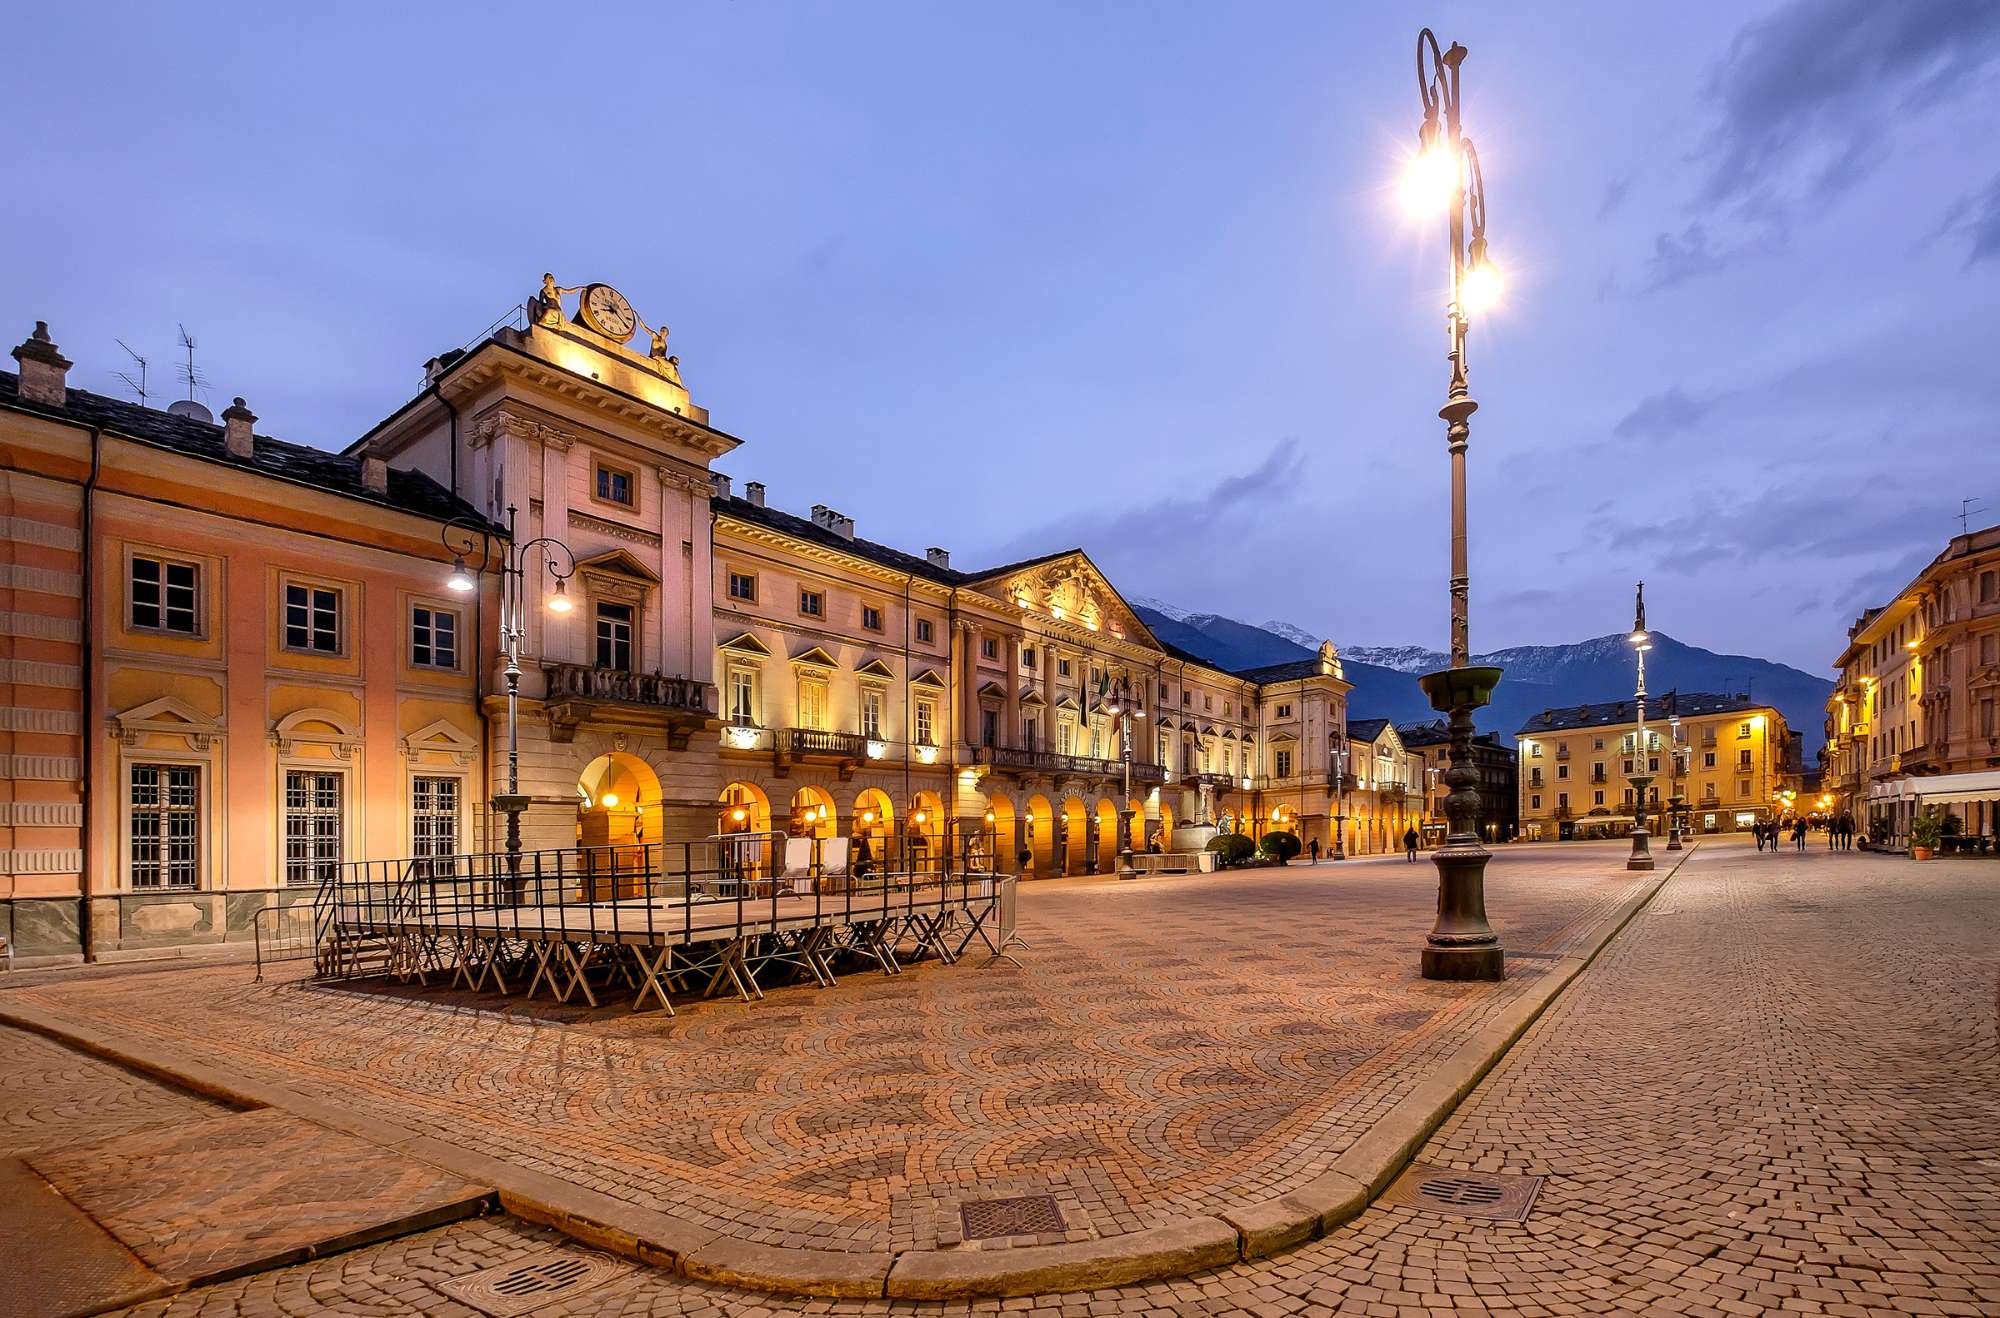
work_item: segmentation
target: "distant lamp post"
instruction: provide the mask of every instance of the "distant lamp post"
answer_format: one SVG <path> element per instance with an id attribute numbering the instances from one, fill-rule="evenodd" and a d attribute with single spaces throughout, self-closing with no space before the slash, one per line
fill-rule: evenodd
<path id="1" fill-rule="evenodd" d="M 573 604 L 566 591 L 566 581 L 575 571 L 574 555 L 564 543 L 551 537 L 540 537 L 521 544 L 515 541 L 516 506 L 507 507 L 507 536 L 497 544 L 488 527 L 462 518 L 447 522 L 441 532 L 443 543 L 455 556 L 446 585 L 459 594 L 476 590 L 478 576 L 494 559 L 497 548 L 501 579 L 499 634 L 506 660 L 507 730 L 506 793 L 493 798 L 492 805 L 507 816 L 505 843 L 510 877 L 519 875 L 521 844 L 520 821 L 530 799 L 519 791 L 518 703 L 521 646 L 526 636 L 525 565 L 532 553 L 540 555 L 556 584 L 545 606 L 553 613 L 568 614 Z M 466 559 L 476 554 L 470 567 Z"/>
<path id="2" fill-rule="evenodd" d="M 1685 812 L 1685 795 L 1680 784 L 1688 771 L 1687 748 L 1684 743 L 1681 721 L 1677 712 L 1669 716 L 1670 739 L 1669 751 L 1672 756 L 1672 790 L 1669 802 L 1669 831 L 1666 848 L 1669 852 L 1683 850 L 1682 819 Z"/>
<path id="3" fill-rule="evenodd" d="M 1460 69 L 1468 51 L 1456 42 L 1442 52 L 1432 31 L 1424 29 L 1417 40 L 1417 72 L 1424 113 L 1411 179 L 1416 199 L 1433 215 L 1440 204 L 1447 210 L 1451 284 L 1447 315 L 1451 369 L 1447 401 L 1438 414 L 1446 423 L 1451 476 L 1450 591 L 1451 624 L 1450 667 L 1419 679 L 1434 709 L 1448 716 L 1447 838 L 1433 856 L 1439 875 L 1437 918 L 1422 954 L 1422 975 L 1440 980 L 1495 980 L 1504 978 L 1504 952 L 1485 912 L 1483 882 L 1489 855 L 1477 836 L 1478 776 L 1473 760 L 1474 710 L 1488 704 L 1502 673 L 1498 668 L 1471 666 L 1469 640 L 1466 462 L 1470 417 L 1479 406 L 1470 394 L 1467 373 L 1468 313 L 1490 304 L 1498 290 L 1495 273 L 1487 257 L 1485 196 L 1476 150 L 1462 132 Z"/>
<path id="4" fill-rule="evenodd" d="M 1332 860 L 1341 861 L 1347 859 L 1344 844 L 1344 821 L 1347 816 L 1345 812 L 1347 748 L 1343 745 L 1335 748 L 1332 758 L 1335 766 L 1336 808 L 1335 818 L 1336 830 Z"/>
<path id="5" fill-rule="evenodd" d="M 1646 822 L 1646 790 L 1652 779 L 1648 766 L 1648 752 L 1645 719 L 1645 654 L 1652 646 L 1645 625 L 1643 585 L 1641 581 L 1638 586 L 1634 628 L 1628 640 L 1637 653 L 1636 719 L 1633 769 L 1630 777 L 1634 795 L 1634 816 L 1631 837 L 1632 849 L 1625 868 L 1634 871 L 1651 871 L 1656 867 L 1650 852 L 1650 836 Z"/>
<path id="6" fill-rule="evenodd" d="M 1125 697 L 1113 692 L 1106 707 L 1107 712 L 1120 719 L 1120 751 L 1123 779 L 1123 792 L 1118 813 L 1119 844 L 1117 877 L 1121 880 L 1136 880 L 1140 875 L 1134 863 L 1131 839 L 1131 825 L 1134 814 L 1131 798 L 1131 772 L 1133 755 L 1132 722 L 1146 715 Z M 1125 705 L 1132 704 L 1127 718 Z"/>

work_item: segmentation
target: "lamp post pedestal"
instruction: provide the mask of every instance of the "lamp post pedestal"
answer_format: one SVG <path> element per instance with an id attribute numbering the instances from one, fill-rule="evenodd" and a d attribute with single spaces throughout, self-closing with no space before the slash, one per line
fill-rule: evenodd
<path id="1" fill-rule="evenodd" d="M 1665 849 L 1669 851 L 1678 851 L 1683 849 L 1681 817 L 1684 806 L 1684 797 L 1677 794 L 1669 801 L 1669 831 Z"/>
<path id="2" fill-rule="evenodd" d="M 1419 682 L 1434 708 L 1449 715 L 1449 767 L 1443 777 L 1450 790 L 1445 801 L 1448 836 L 1432 857 L 1439 874 L 1437 917 L 1420 959 L 1424 978 L 1456 981 L 1504 979 L 1504 949 L 1485 912 L 1483 882 L 1489 855 L 1477 836 L 1478 776 L 1472 757 L 1473 711 L 1487 704 L 1501 674 L 1500 668 L 1464 666 L 1422 676 Z"/>
<path id="3" fill-rule="evenodd" d="M 1117 877 L 1121 880 L 1134 880 L 1140 877 L 1134 864 L 1131 840 L 1131 824 L 1135 812 L 1129 806 L 1129 796 L 1127 805 L 1118 812 L 1121 845 L 1119 849 Z"/>
<path id="4" fill-rule="evenodd" d="M 1631 871 L 1650 871 L 1655 869 L 1655 862 L 1650 853 L 1650 833 L 1646 823 L 1645 798 L 1646 790 L 1652 779 L 1649 775 L 1635 775 L 1631 779 L 1634 791 L 1634 822 L 1631 834 L 1632 850 L 1625 867 Z M 1642 745 L 1636 753 L 1643 757 L 1645 752 Z"/>

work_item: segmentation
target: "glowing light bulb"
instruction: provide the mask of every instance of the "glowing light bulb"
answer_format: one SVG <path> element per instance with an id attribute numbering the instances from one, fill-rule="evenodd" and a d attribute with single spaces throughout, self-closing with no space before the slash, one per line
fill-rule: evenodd
<path id="1" fill-rule="evenodd" d="M 1404 170 L 1401 187 L 1402 203 L 1407 213 L 1416 218 L 1430 218 L 1442 213 L 1449 205 L 1459 174 L 1457 156 L 1451 149 L 1441 146 L 1433 146 L 1411 157 Z"/>
<path id="2" fill-rule="evenodd" d="M 553 594 L 548 601 L 547 606 L 550 611 L 559 614 L 566 614 L 572 610 L 572 602 L 566 592 L 566 582 L 562 580 L 557 580 Z"/>
<path id="3" fill-rule="evenodd" d="M 1487 259 L 1466 272 L 1461 285 L 1461 298 L 1467 313 L 1481 313 L 1499 305 L 1503 289 L 1500 274 L 1491 261 Z"/>
<path id="4" fill-rule="evenodd" d="M 462 556 L 455 556 L 450 574 L 447 580 L 447 587 L 456 592 L 463 593 L 472 591 L 476 584 L 466 565 Z"/>
<path id="5" fill-rule="evenodd" d="M 617 793 L 607 792 L 600 797 L 601 804 L 607 808 L 618 806 L 620 799 Z"/>

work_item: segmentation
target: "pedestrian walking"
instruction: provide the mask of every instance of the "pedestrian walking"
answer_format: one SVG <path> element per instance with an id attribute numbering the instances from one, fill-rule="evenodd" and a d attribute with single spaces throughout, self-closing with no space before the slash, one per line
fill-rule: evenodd
<path id="1" fill-rule="evenodd" d="M 1321 847 L 1319 839 L 1316 836 L 1309 840 L 1308 849 L 1312 864 L 1317 865 L 1319 860 Z"/>
<path id="2" fill-rule="evenodd" d="M 1762 852 L 1765 847 L 1765 825 L 1763 821 L 1755 821 L 1752 828 L 1754 840 L 1758 851 Z"/>
<path id="3" fill-rule="evenodd" d="M 1802 817 L 1795 822 L 1793 829 L 1793 839 L 1796 850 L 1802 852 L 1806 849 L 1806 843 L 1808 830 L 1806 820 Z"/>
<path id="4" fill-rule="evenodd" d="M 1420 842 L 1420 837 L 1415 827 L 1410 827 L 1403 836 L 1403 841 L 1406 854 L 1406 863 L 1414 863 L 1416 859 Z"/>

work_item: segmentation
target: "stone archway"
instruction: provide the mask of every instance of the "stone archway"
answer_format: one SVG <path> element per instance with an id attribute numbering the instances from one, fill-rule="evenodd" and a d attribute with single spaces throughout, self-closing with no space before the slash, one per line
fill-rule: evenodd
<path id="1" fill-rule="evenodd" d="M 720 834 L 745 833 L 768 833 L 771 829 L 771 811 L 769 797 L 755 784 L 739 780 L 726 784 L 719 796 L 716 832 Z"/>
<path id="2" fill-rule="evenodd" d="M 1042 878 L 1054 877 L 1060 873 L 1055 852 L 1056 812 L 1050 801 L 1043 795 L 1037 794 L 1029 797 L 1024 817 L 1025 848 L 1030 852 L 1031 877 Z"/>
<path id="3" fill-rule="evenodd" d="M 893 804 L 887 793 L 877 788 L 867 788 L 857 794 L 850 815 L 850 834 L 866 841 L 869 855 L 877 868 L 881 867 L 887 857 L 891 841 L 894 837 L 896 816 Z"/>
<path id="4" fill-rule="evenodd" d="M 1101 874 L 1115 872 L 1118 862 L 1117 857 L 1120 850 L 1118 832 L 1118 808 L 1114 801 L 1108 798 L 1099 798 L 1096 807 L 1096 872 Z"/>
<path id="5" fill-rule="evenodd" d="M 787 822 L 787 831 L 791 836 L 827 839 L 836 836 L 838 827 L 837 811 L 831 794 L 823 788 L 812 785 L 805 785 L 798 788 L 792 796 Z"/>
<path id="6" fill-rule="evenodd" d="M 992 872 L 1006 874 L 1017 873 L 1021 867 L 1018 855 L 1024 840 L 1017 833 L 1018 816 L 1013 803 L 1003 792 L 989 791 L 986 795 L 986 808 L 979 826 L 981 830 L 979 845 L 983 845 Z"/>
<path id="7" fill-rule="evenodd" d="M 1080 797 L 1070 796 L 1063 800 L 1061 819 L 1061 854 L 1058 859 L 1063 875 L 1079 875 L 1087 872 L 1087 856 L 1090 844 L 1088 834 L 1090 819 L 1088 808 Z"/>
<path id="8" fill-rule="evenodd" d="M 576 840 L 579 847 L 633 847 L 663 840 L 663 794 L 657 774 L 645 761 L 625 752 L 613 752 L 593 758 L 578 775 Z"/>

